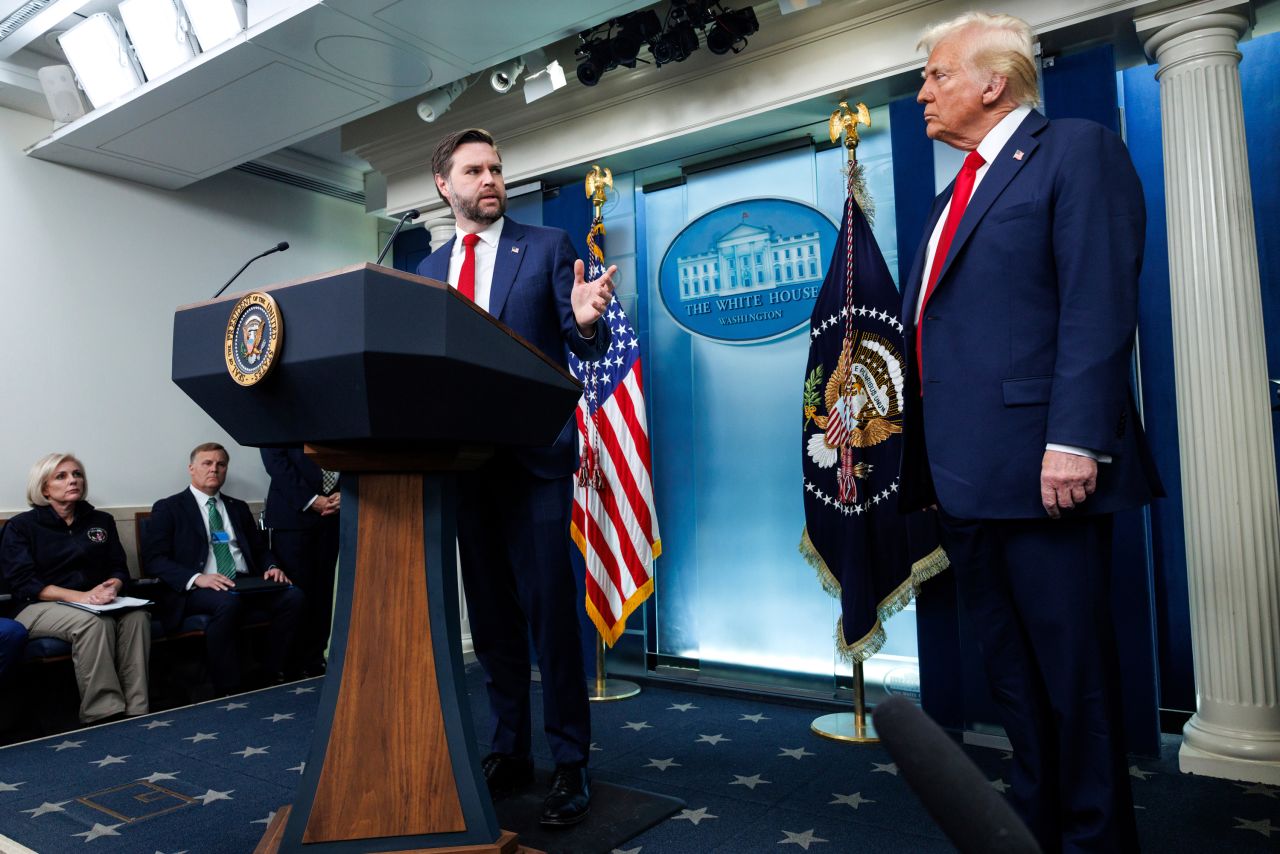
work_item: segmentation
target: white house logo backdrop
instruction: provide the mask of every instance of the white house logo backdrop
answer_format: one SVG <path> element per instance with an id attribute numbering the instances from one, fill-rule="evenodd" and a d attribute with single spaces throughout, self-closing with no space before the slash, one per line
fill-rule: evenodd
<path id="1" fill-rule="evenodd" d="M 836 228 L 820 211 L 803 203 L 781 199 L 751 199 L 716 208 L 690 223 L 676 236 L 665 253 L 660 270 L 660 292 L 664 305 L 680 326 L 702 336 L 730 342 L 742 342 L 771 338 L 807 323 L 825 275 L 826 262 L 836 242 Z"/>

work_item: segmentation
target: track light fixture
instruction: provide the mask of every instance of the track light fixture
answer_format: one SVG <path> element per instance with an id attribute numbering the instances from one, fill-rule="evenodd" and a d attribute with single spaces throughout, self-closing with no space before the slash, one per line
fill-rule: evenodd
<path id="1" fill-rule="evenodd" d="M 520 75 L 524 73 L 526 66 L 523 58 L 516 58 L 495 68 L 490 75 L 490 85 L 498 94 L 506 94 L 514 87 Z"/>
<path id="2" fill-rule="evenodd" d="M 417 105 L 416 110 L 420 119 L 429 123 L 433 122 L 449 109 L 454 100 L 462 94 L 470 84 L 464 79 L 458 80 L 430 92 Z"/>
<path id="3" fill-rule="evenodd" d="M 578 78 L 586 86 L 595 86 L 603 74 L 619 66 L 633 68 L 638 60 L 642 45 L 647 45 L 655 66 L 686 60 L 699 47 L 699 31 L 704 31 L 708 47 L 715 54 L 741 51 L 747 45 L 747 37 L 757 32 L 759 27 L 754 11 L 749 7 L 738 10 L 726 10 L 719 0 L 671 0 L 665 18 L 660 22 L 657 12 L 649 10 L 630 13 L 580 33 L 581 43 L 575 53 L 579 57 Z"/>

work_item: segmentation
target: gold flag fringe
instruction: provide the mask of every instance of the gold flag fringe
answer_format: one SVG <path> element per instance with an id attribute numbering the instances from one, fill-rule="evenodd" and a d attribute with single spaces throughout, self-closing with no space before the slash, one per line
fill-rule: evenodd
<path id="1" fill-rule="evenodd" d="M 851 642 L 844 636 L 842 619 L 837 618 L 835 633 L 838 653 L 842 660 L 852 663 L 864 662 L 878 652 L 887 641 L 883 624 L 908 605 L 918 593 L 920 585 L 949 567 L 949 557 L 940 545 L 929 554 L 915 562 L 908 577 L 876 607 L 877 619 L 871 630 L 861 638 Z M 806 526 L 803 532 L 799 547 L 800 553 L 814 569 L 823 588 L 828 594 L 838 599 L 841 595 L 841 585 L 810 539 Z"/>
<path id="2" fill-rule="evenodd" d="M 866 185 L 864 167 L 860 162 L 854 161 L 847 168 L 848 187 L 869 225 L 873 225 L 875 218 L 875 203 Z"/>

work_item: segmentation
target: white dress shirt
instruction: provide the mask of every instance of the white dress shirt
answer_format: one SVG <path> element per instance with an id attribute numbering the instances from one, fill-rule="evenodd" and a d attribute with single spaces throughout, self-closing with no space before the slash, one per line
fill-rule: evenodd
<path id="1" fill-rule="evenodd" d="M 1000 155 L 1014 133 L 1031 111 L 1030 107 L 1023 105 L 1016 108 L 1000 120 L 988 133 L 976 148 L 985 163 L 977 170 L 970 199 L 975 195 L 992 162 Z M 941 214 L 930 237 L 922 273 L 925 278 L 918 291 L 915 315 L 918 328 L 925 297 L 925 283 L 932 267 L 937 248 L 950 208 L 949 200 Z M 1046 450 L 1059 451 L 1089 457 L 1103 463 L 1111 463 L 1111 457 L 1080 447 L 1050 443 L 1046 443 Z"/>
<path id="2" fill-rule="evenodd" d="M 226 506 L 219 493 L 213 497 L 223 522 L 223 527 L 229 538 L 229 546 L 235 565 L 237 575 L 247 573 L 247 565 Z M 212 546 L 212 533 L 209 525 L 207 501 L 211 497 L 190 485 L 190 490 L 197 502 L 206 533 L 206 540 L 210 545 L 202 574 L 216 574 L 218 570 Z M 194 585 L 196 574 L 187 581 L 186 589 L 190 590 Z"/>
<path id="3" fill-rule="evenodd" d="M 497 254 L 497 250 L 505 219 L 501 217 L 478 234 L 479 240 L 474 248 L 475 256 L 475 291 L 474 302 L 481 308 L 488 312 L 492 287 L 492 281 Z M 450 257 L 448 283 L 456 289 L 464 258 L 463 231 L 455 226 L 456 237 Z"/>

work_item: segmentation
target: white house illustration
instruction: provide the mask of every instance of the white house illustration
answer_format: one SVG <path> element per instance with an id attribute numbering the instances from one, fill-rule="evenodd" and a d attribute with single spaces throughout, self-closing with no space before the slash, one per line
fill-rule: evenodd
<path id="1" fill-rule="evenodd" d="M 718 240 L 710 252 L 676 258 L 682 301 L 771 289 L 782 286 L 821 281 L 823 273 L 819 252 L 819 232 L 815 231 L 787 237 L 779 237 L 769 229 L 752 226 L 744 222 L 735 227 Z"/>

